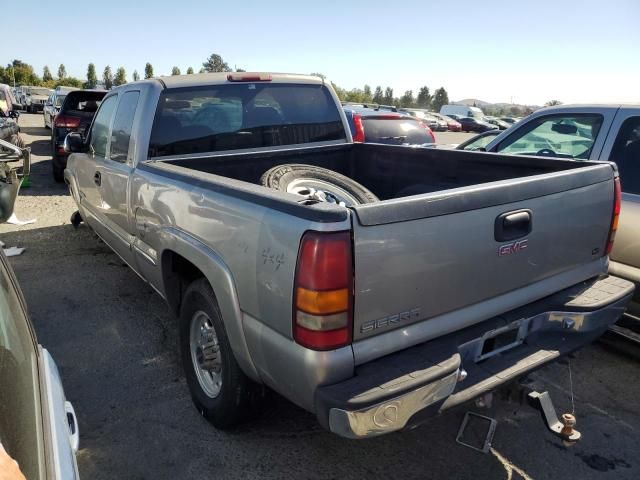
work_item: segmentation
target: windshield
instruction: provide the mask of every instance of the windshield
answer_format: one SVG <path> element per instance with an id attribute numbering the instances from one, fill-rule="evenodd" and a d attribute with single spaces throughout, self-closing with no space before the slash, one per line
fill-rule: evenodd
<path id="1" fill-rule="evenodd" d="M 55 106 L 57 107 L 59 107 L 63 104 L 66 97 L 66 95 L 60 95 L 56 97 Z"/>
<path id="2" fill-rule="evenodd" d="M 153 125 L 149 150 L 150 157 L 276 146 L 346 139 L 346 133 L 336 105 L 326 86 L 315 84 L 301 84 L 239 83 L 231 85 L 216 85 L 170 89 L 162 92 Z"/>

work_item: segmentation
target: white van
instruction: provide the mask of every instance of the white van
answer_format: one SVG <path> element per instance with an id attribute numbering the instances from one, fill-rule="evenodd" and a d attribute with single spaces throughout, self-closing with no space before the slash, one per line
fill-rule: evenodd
<path id="1" fill-rule="evenodd" d="M 445 105 L 441 107 L 439 114 L 444 115 L 455 115 L 459 117 L 473 117 L 481 120 L 484 116 L 484 114 L 480 108 L 464 105 Z"/>

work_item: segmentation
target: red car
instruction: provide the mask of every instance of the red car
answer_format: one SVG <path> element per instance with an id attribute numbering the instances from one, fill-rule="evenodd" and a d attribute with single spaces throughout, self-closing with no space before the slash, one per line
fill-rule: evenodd
<path id="1" fill-rule="evenodd" d="M 447 122 L 448 130 L 454 132 L 458 132 L 462 131 L 462 125 L 456 120 L 448 116 L 434 113 L 430 113 L 432 115 Z"/>

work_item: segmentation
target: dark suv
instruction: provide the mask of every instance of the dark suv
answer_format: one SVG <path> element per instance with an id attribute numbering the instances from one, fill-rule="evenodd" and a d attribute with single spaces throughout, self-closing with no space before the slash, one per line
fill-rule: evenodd
<path id="1" fill-rule="evenodd" d="M 54 179 L 58 182 L 64 181 L 64 170 L 66 166 L 67 159 L 67 155 L 64 150 L 63 146 L 66 135 L 71 132 L 79 132 L 84 136 L 90 125 L 101 101 L 108 91 L 102 90 L 76 90 L 68 93 L 61 108 L 59 113 L 55 116 L 52 126 L 52 135 L 51 139 L 52 151 L 52 166 Z"/>
<path id="2" fill-rule="evenodd" d="M 375 107 L 356 107 L 347 105 L 343 107 L 348 121 L 354 142 L 359 142 L 401 145 L 419 145 L 436 143 L 432 130 L 424 122 L 412 116 Z"/>

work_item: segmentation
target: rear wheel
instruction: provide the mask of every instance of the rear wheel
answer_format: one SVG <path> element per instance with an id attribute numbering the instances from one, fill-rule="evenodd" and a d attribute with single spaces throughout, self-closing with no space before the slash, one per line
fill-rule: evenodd
<path id="1" fill-rule="evenodd" d="M 231 429 L 254 412 L 261 396 L 262 388 L 247 377 L 239 366 L 233 354 L 220 311 L 213 291 L 206 280 L 202 277 L 191 284 L 185 293 L 180 313 L 180 346 L 183 366 L 193 402 L 202 415 L 218 429 Z"/>

